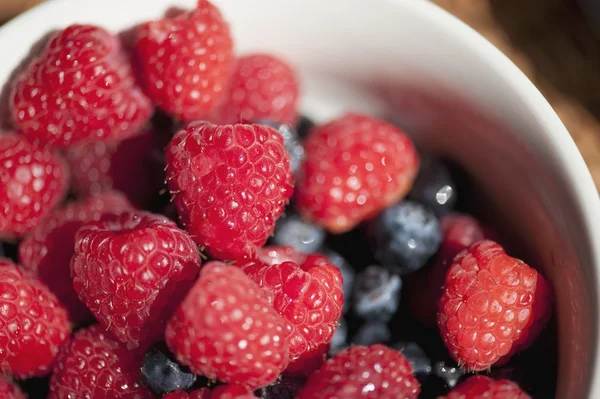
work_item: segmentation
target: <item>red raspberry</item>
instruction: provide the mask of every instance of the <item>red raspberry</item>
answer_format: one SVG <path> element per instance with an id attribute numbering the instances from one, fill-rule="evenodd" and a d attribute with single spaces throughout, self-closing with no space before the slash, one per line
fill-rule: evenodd
<path id="1" fill-rule="evenodd" d="M 102 195 L 77 202 L 70 203 L 61 208 L 55 210 L 32 230 L 21 243 L 19 247 L 19 258 L 23 267 L 35 273 L 50 289 L 57 297 L 60 302 L 68 309 L 71 321 L 77 324 L 93 318 L 92 314 L 79 299 L 73 287 L 70 271 L 70 261 L 74 252 L 75 236 L 78 230 L 86 223 L 99 220 L 101 216 L 107 213 L 119 213 L 132 207 L 122 194 L 115 192 L 109 192 Z"/>
<path id="2" fill-rule="evenodd" d="M 173 18 L 168 18 L 143 24 L 137 32 L 136 54 L 140 69 L 140 77 L 150 98 L 163 110 L 185 121 L 205 119 L 223 97 L 234 64 L 233 45 L 228 26 L 218 9 L 207 0 L 199 0 L 196 10 L 183 13 Z"/>
<path id="3" fill-rule="evenodd" d="M 288 346 L 285 337 L 285 320 L 272 308 L 257 285 L 249 279 L 241 269 L 218 262 L 210 262 L 203 267 L 198 279 L 167 325 L 166 342 L 181 363 L 190 367 L 191 371 L 209 378 L 254 389 L 273 383 L 288 364 Z"/>
<path id="4" fill-rule="evenodd" d="M 285 371 L 285 375 L 299 377 L 308 377 L 311 373 L 320 368 L 323 363 L 326 360 L 330 347 L 329 341 L 327 344 L 323 344 L 317 347 L 312 351 L 303 353 L 301 357 L 293 361 L 291 361 Z"/>
<path id="5" fill-rule="evenodd" d="M 178 391 L 172 392 L 162 396 L 162 399 L 212 399 L 211 395 L 211 391 L 207 388 L 200 388 L 189 393 L 182 391 Z"/>
<path id="6" fill-rule="evenodd" d="M 293 191 L 289 156 L 284 148 L 282 136 L 270 127 L 262 125 L 229 125 L 219 126 L 197 121 L 175 135 L 167 149 L 166 157 L 168 183 L 183 224 L 198 244 L 206 248 L 211 255 L 220 259 L 237 259 L 254 255 L 274 231 L 275 221 L 282 213 Z"/>
<path id="7" fill-rule="evenodd" d="M 156 397 L 150 390 L 139 383 L 141 360 L 135 352 L 129 351 L 104 330 L 100 325 L 95 325 L 88 328 L 79 330 L 60 354 L 50 382 L 50 390 L 48 399 L 84 398 L 113 399 L 151 399 Z"/>
<path id="8" fill-rule="evenodd" d="M 0 375 L 0 397 L 4 399 L 26 399 L 24 393 L 14 384 L 12 382 L 8 377 Z"/>
<path id="9" fill-rule="evenodd" d="M 81 196 L 93 196 L 113 189 L 123 192 L 137 206 L 144 207 L 150 203 L 164 187 L 164 164 L 161 160 L 163 149 L 167 143 L 159 143 L 156 136 L 147 130 L 142 133 L 118 143 L 94 142 L 72 147 L 67 153 L 67 157 L 70 167 L 74 191 Z"/>
<path id="10" fill-rule="evenodd" d="M 256 397 L 245 388 L 240 386 L 234 385 L 223 385 L 225 386 L 220 386 L 214 389 L 211 394 L 210 399 L 256 399 Z"/>
<path id="11" fill-rule="evenodd" d="M 475 243 L 456 257 L 446 276 L 443 293 L 438 303 L 438 325 L 443 339 L 452 357 L 462 366 L 474 371 L 484 370 L 495 364 L 503 357 L 509 357 L 516 352 L 529 346 L 546 324 L 550 314 L 552 299 L 552 290 L 550 285 L 537 271 L 518 259 L 508 256 L 500 245 L 488 240 Z"/>
<path id="12" fill-rule="evenodd" d="M 69 337 L 70 329 L 67 312 L 44 284 L 34 277 L 5 258 L 0 258 L 0 322 L 0 373 L 7 373 L 19 378 L 26 378 L 45 375 L 49 372 L 59 350 Z"/>
<path id="13" fill-rule="evenodd" d="M 222 103 L 217 109 L 215 119 L 224 124 L 231 124 L 241 122 L 254 122 L 262 120 L 267 120 L 281 124 L 295 124 L 297 117 L 296 105 L 299 95 L 299 83 L 293 68 L 284 61 L 268 54 L 250 54 L 238 59 L 226 93 Z"/>
<path id="14" fill-rule="evenodd" d="M 55 153 L 48 149 L 41 148 L 28 142 L 23 137 L 11 134 L 0 134 L 0 237 L 20 237 L 33 227 L 52 210 L 55 205 L 63 198 L 67 190 L 68 170 L 66 163 Z"/>
<path id="15" fill-rule="evenodd" d="M 292 262 L 298 264 L 302 264 L 306 259 L 306 254 L 296 251 L 292 246 L 266 246 L 257 250 L 257 257 L 259 261 L 267 265 L 278 265 L 285 262 Z"/>
<path id="16" fill-rule="evenodd" d="M 22 133 L 33 140 L 59 146 L 65 146 L 86 141 L 119 140 L 136 133 L 149 118 L 152 112 L 151 103 L 136 85 L 127 60 L 118 38 L 101 28 L 89 25 L 72 25 L 54 35 L 40 56 L 34 59 L 25 71 L 18 76 L 11 93 L 10 106 L 15 124 Z"/>
<path id="17" fill-rule="evenodd" d="M 360 222 L 401 199 L 410 189 L 418 169 L 419 162 L 418 155 L 408 136 L 391 124 L 368 116 L 357 114 L 348 114 L 325 125 L 314 128 L 305 142 L 306 159 L 300 168 L 297 184 L 297 205 L 304 216 L 323 226 L 333 233 L 342 233 L 350 230 Z"/>
<path id="18" fill-rule="evenodd" d="M 200 266 L 199 254 L 191 238 L 177 227 L 174 222 L 162 216 L 143 212 L 128 212 L 120 215 L 108 214 L 103 216 L 100 221 L 88 224 L 79 230 L 76 237 L 74 254 L 71 261 L 71 271 L 74 287 L 79 297 L 107 329 L 130 348 L 148 344 L 163 337 L 166 322 L 191 286 Z"/>
<path id="19" fill-rule="evenodd" d="M 426 327 L 436 327 L 437 302 L 441 295 L 443 286 L 447 271 L 456 255 L 477 241 L 484 239 L 484 230 L 476 219 L 466 214 L 454 213 L 443 217 L 440 222 L 444 237 L 437 256 L 432 263 L 405 278 L 405 288 L 412 315 Z"/>
<path id="20" fill-rule="evenodd" d="M 378 344 L 370 346 L 354 346 L 338 354 L 328 361 L 317 371 L 310 376 L 305 386 L 300 392 L 297 399 L 328 399 L 333 398 L 356 399 L 416 399 L 420 390 L 420 384 L 414 376 L 411 365 L 400 351 Z"/>
<path id="21" fill-rule="evenodd" d="M 325 257 L 318 255 L 309 255 L 299 264 L 287 261 L 281 264 L 269 265 L 258 263 L 252 263 L 242 268 L 244 272 L 259 285 L 276 311 L 288 321 L 287 339 L 289 344 L 290 360 L 302 359 L 305 354 L 307 359 L 316 357 L 315 352 L 330 342 L 338 325 L 338 321 L 342 313 L 343 298 L 341 273 L 337 267 L 330 265 Z"/>
<path id="22" fill-rule="evenodd" d="M 453 389 L 448 395 L 441 399 L 532 399 L 529 395 L 522 391 L 516 383 L 505 379 L 496 381 L 486 376 L 477 375 L 471 377 Z"/>

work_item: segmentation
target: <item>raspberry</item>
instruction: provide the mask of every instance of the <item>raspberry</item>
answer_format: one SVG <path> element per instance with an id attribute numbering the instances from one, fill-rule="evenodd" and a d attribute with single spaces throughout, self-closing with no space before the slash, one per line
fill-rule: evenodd
<path id="1" fill-rule="evenodd" d="M 444 238 L 441 246 L 441 250 L 445 259 L 451 262 L 458 253 L 467 248 L 474 243 L 485 238 L 485 234 L 484 230 L 477 220 L 469 215 L 458 213 L 453 213 L 446 216 L 440 220 L 440 225 L 444 234 Z"/>
<path id="2" fill-rule="evenodd" d="M 230 124 L 242 122 L 256 122 L 262 120 L 268 120 L 274 123 L 285 124 L 294 124 L 297 118 L 296 106 L 299 95 L 299 83 L 293 68 L 284 61 L 268 54 L 249 54 L 238 59 L 235 66 L 228 88 L 221 104 L 217 109 L 215 119 L 223 124 Z"/>
<path id="3" fill-rule="evenodd" d="M 81 145 L 70 148 L 66 155 L 70 167 L 74 191 L 81 196 L 94 196 L 113 189 L 123 192 L 137 206 L 143 207 L 149 204 L 164 186 L 164 164 L 161 160 L 163 155 L 162 151 L 166 143 L 159 143 L 157 137 L 149 131 L 145 131 L 140 134 L 117 143 L 94 142 Z"/>
<path id="4" fill-rule="evenodd" d="M 256 397 L 245 388 L 240 386 L 234 385 L 223 385 L 225 386 L 220 386 L 214 389 L 211 394 L 210 399 L 256 399 Z"/>
<path id="5" fill-rule="evenodd" d="M 298 264 L 302 264 L 306 259 L 306 254 L 295 250 L 292 246 L 272 246 L 268 246 L 258 249 L 257 256 L 258 261 L 267 265 L 278 265 L 285 262 L 292 262 Z"/>
<path id="6" fill-rule="evenodd" d="M 342 233 L 350 230 L 362 221 L 374 215 L 384 208 L 400 200 L 409 190 L 417 173 L 419 161 L 417 152 L 408 136 L 391 124 L 368 116 L 357 114 L 348 114 L 340 118 L 314 129 L 305 141 L 306 160 L 301 167 L 297 181 L 297 205 L 304 216 L 334 233 Z"/>
<path id="7" fill-rule="evenodd" d="M 238 259 L 254 255 L 257 249 L 263 245 L 274 230 L 275 221 L 282 213 L 293 191 L 289 159 L 280 134 L 272 128 L 261 125 L 231 125 L 219 126 L 197 121 L 175 135 L 167 149 L 167 179 L 176 206 L 184 225 L 198 244 L 205 247 L 212 256 L 223 260 Z"/>
<path id="8" fill-rule="evenodd" d="M 63 147 L 87 141 L 118 140 L 135 134 L 149 118 L 152 112 L 151 103 L 136 85 L 127 60 L 118 38 L 101 28 L 89 25 L 72 25 L 53 36 L 40 56 L 34 59 L 24 72 L 17 77 L 11 92 L 10 104 L 13 120 L 19 131 L 32 140 Z"/>
<path id="9" fill-rule="evenodd" d="M 9 378 L 4 376 L 0 376 L 0 397 L 6 399 L 26 399 L 24 393 L 14 384 L 12 382 Z"/>
<path id="10" fill-rule="evenodd" d="M 207 388 L 200 388 L 189 393 L 182 391 L 176 391 L 162 396 L 162 399 L 211 399 L 211 391 Z"/>
<path id="11" fill-rule="evenodd" d="M 371 346 L 355 346 L 340 353 L 330 359 L 317 371 L 310 376 L 303 390 L 301 390 L 298 399 L 326 399 L 333 398 L 356 399 L 416 399 L 420 390 L 420 384 L 414 376 L 409 362 L 400 351 L 381 345 L 373 345 Z"/>
<path id="12" fill-rule="evenodd" d="M 41 148 L 28 142 L 23 137 L 11 134 L 0 134 L 0 237 L 19 237 L 23 235 L 41 221 L 64 196 L 67 190 L 68 170 L 66 163 L 55 153 L 48 149 Z"/>
<path id="13" fill-rule="evenodd" d="M 537 271 L 518 259 L 508 256 L 500 245 L 488 240 L 475 243 L 457 256 L 447 273 L 442 296 L 438 302 L 438 314 L 437 319 L 442 338 L 452 357 L 462 366 L 474 371 L 484 370 L 495 364 L 503 357 L 508 358 L 518 351 L 529 346 L 546 324 L 550 314 L 552 299 L 552 290 L 549 284 Z"/>
<path id="14" fill-rule="evenodd" d="M 45 375 L 49 372 L 59 350 L 69 337 L 70 333 L 67 312 L 60 304 L 56 298 L 43 283 L 17 266 L 7 259 L 0 258 L 0 322 L 0 372 L 10 374 L 18 378 L 26 378 Z"/>
<path id="15" fill-rule="evenodd" d="M 80 301 L 73 287 L 70 272 L 70 261 L 74 252 L 75 236 L 78 230 L 86 223 L 99 220 L 104 213 L 117 213 L 131 208 L 130 204 L 120 193 L 110 192 L 102 195 L 77 202 L 70 203 L 61 208 L 55 210 L 32 230 L 21 243 L 19 247 L 19 258 L 23 267 L 35 273 L 50 289 L 57 297 L 60 302 L 68 309 L 71 320 L 76 324 L 94 318 L 85 305 Z"/>
<path id="16" fill-rule="evenodd" d="M 286 319 L 289 325 L 287 336 L 290 350 L 290 360 L 296 360 L 305 354 L 309 357 L 314 357 L 316 349 L 330 343 L 342 313 L 343 297 L 341 273 L 338 268 L 330 264 L 324 256 L 318 255 L 304 255 L 304 259 L 298 264 L 287 261 L 280 264 L 269 265 L 253 262 L 243 268 L 244 272 L 259 285 L 276 311 Z M 321 350 L 320 354 L 326 351 Z"/>
<path id="17" fill-rule="evenodd" d="M 50 382 L 50 391 L 48 399 L 86 398 L 137 399 L 151 399 L 156 397 L 150 390 L 138 383 L 141 361 L 134 352 L 128 351 L 125 347 L 115 340 L 99 325 L 95 325 L 78 331 L 60 354 Z"/>
<path id="18" fill-rule="evenodd" d="M 223 97 L 234 64 L 233 45 L 228 26 L 218 9 L 207 0 L 199 0 L 196 9 L 174 17 L 146 23 L 138 29 L 135 49 L 140 69 L 140 78 L 148 95 L 161 109 L 185 121 L 205 119 Z"/>
<path id="19" fill-rule="evenodd" d="M 496 381 L 486 376 L 477 375 L 471 377 L 453 389 L 448 395 L 440 399 L 532 399 L 529 395 L 522 391 L 516 383 L 505 379 Z"/>
<path id="20" fill-rule="evenodd" d="M 199 254 L 192 240 L 171 221 L 163 216 L 142 212 L 127 212 L 120 215 L 108 214 L 103 216 L 100 221 L 91 223 L 81 228 L 76 235 L 74 254 L 71 261 L 71 271 L 74 287 L 79 297 L 106 328 L 130 348 L 148 344 L 162 338 L 166 322 L 191 286 L 200 266 Z"/>
<path id="21" fill-rule="evenodd" d="M 286 323 L 272 307 L 264 297 L 259 287 L 245 275 L 241 269 L 218 262 L 210 262 L 203 267 L 199 278 L 168 323 L 166 333 L 166 342 L 179 361 L 190 368 L 192 372 L 228 383 L 240 385 L 246 388 L 254 389 L 273 383 L 288 364 L 288 345 L 285 336 Z"/>

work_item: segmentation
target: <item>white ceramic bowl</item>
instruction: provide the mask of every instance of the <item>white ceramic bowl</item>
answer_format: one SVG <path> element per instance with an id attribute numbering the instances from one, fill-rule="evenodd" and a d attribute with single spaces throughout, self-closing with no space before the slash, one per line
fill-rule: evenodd
<path id="1" fill-rule="evenodd" d="M 556 289 L 559 345 L 559 365 L 557 398 L 600 398 L 600 371 L 598 367 L 598 295 L 600 263 L 600 200 L 589 173 L 575 145 L 557 116 L 539 92 L 512 63 L 474 31 L 432 4 L 417 0 L 215 0 L 230 22 L 239 52 L 263 49 L 281 54 L 301 68 L 304 88 L 302 110 L 321 122 L 348 110 L 359 110 L 377 114 L 390 114 L 423 145 L 454 158 L 472 173 L 481 190 L 480 203 L 490 210 L 524 248 L 529 262 L 542 268 Z M 145 20 L 160 17 L 170 6 L 193 7 L 196 0 L 51 0 L 14 20 L 0 29 L 0 83 L 4 84 L 20 61 L 46 32 L 73 23 L 94 23 L 118 32 Z"/>

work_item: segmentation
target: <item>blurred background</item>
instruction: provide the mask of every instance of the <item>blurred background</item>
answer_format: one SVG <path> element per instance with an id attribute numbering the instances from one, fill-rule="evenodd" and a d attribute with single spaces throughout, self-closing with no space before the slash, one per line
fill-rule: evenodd
<path id="1" fill-rule="evenodd" d="M 590 169 L 598 187 L 600 187 L 600 0 L 431 0 L 465 22 L 479 32 L 510 58 L 536 85 L 552 105 L 571 133 Z M 45 0 L 0 0 L 0 23 L 9 19 Z"/>

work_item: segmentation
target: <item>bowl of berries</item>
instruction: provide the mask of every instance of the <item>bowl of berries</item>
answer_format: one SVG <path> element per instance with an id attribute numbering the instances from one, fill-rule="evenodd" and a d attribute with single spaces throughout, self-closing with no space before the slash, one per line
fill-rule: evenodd
<path id="1" fill-rule="evenodd" d="M 448 14 L 428 2 L 401 0 L 302 1 L 164 0 L 128 1 L 52 0 L 0 27 L 0 84 L 0 210 L 0 397 L 5 398 L 326 399 L 503 398 L 591 398 L 600 396 L 598 361 L 598 269 L 600 265 L 600 199 L 581 156 L 556 114 L 525 76 L 489 43 Z"/>

